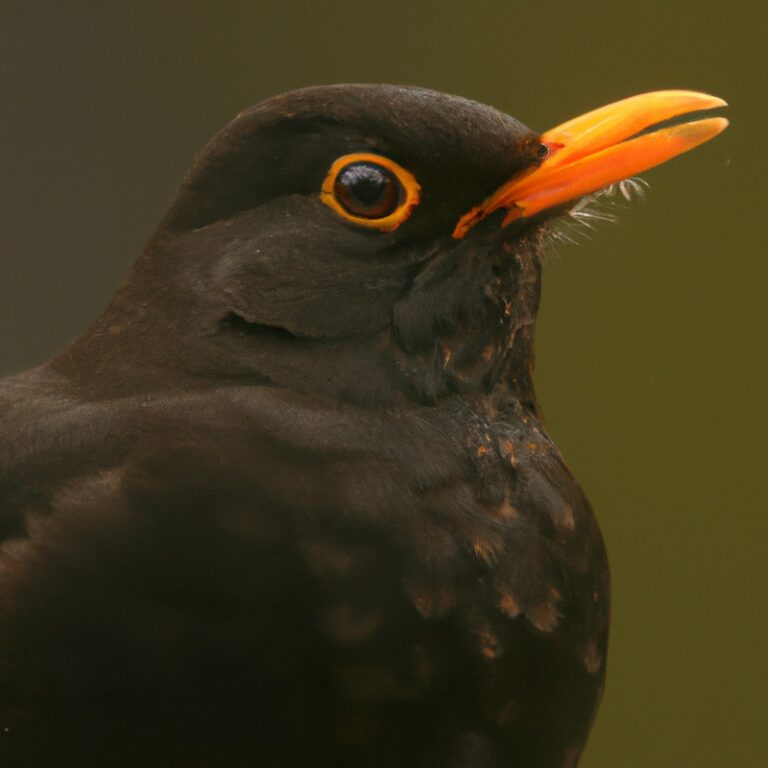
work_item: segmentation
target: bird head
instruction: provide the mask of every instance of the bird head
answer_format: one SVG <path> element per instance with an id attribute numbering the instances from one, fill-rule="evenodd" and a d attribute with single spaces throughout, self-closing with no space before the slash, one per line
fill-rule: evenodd
<path id="1" fill-rule="evenodd" d="M 310 88 L 278 96 L 241 113 L 204 148 L 128 280 L 94 330 L 62 358 L 97 356 L 100 372 L 120 369 L 123 382 L 140 370 L 146 382 L 154 371 L 196 377 L 231 377 L 344 396 L 357 401 L 390 401 L 405 397 L 429 404 L 450 392 L 489 392 L 502 387 L 535 409 L 530 377 L 533 330 L 540 292 L 540 258 L 549 223 L 591 193 L 644 170 L 711 138 L 726 126 L 724 118 L 693 119 L 725 103 L 713 97 L 679 90 L 647 94 L 591 112 L 542 134 L 487 106 L 425 89 L 378 85 L 344 85 Z"/>

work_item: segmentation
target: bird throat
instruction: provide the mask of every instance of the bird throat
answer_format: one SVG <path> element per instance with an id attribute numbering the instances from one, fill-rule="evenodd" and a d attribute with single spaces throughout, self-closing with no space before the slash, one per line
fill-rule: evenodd
<path id="1" fill-rule="evenodd" d="M 541 249 L 545 239 L 542 228 L 533 229 L 515 237 L 501 238 L 496 230 L 491 239 L 468 239 L 462 249 L 438 257 L 424 269 L 407 297 L 397 305 L 394 315 L 394 331 L 399 349 L 399 364 L 408 374 L 417 397 L 421 401 L 432 402 L 447 394 L 480 395 L 500 390 L 513 393 L 515 399 L 535 407 L 532 379 L 534 325 L 539 304 L 541 280 Z"/>

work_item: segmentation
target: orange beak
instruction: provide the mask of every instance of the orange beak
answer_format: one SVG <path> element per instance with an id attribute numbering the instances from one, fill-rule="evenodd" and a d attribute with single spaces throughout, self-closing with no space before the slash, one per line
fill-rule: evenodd
<path id="1" fill-rule="evenodd" d="M 519 218 L 528 217 L 579 198 L 658 165 L 711 139 L 727 127 L 728 121 L 722 117 L 701 118 L 702 111 L 726 106 L 726 102 L 714 96 L 688 91 L 670 90 L 642 94 L 602 107 L 571 120 L 543 134 L 540 140 L 549 153 L 540 165 L 505 183 L 489 198 L 460 219 L 452 236 L 460 239 L 476 223 L 499 209 L 508 209 L 503 226 Z"/>

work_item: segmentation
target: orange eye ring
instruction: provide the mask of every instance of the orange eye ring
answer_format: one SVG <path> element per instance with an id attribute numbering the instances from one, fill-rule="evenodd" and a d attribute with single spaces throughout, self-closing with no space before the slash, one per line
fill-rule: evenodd
<path id="1" fill-rule="evenodd" d="M 420 200 L 420 186 L 413 175 L 389 158 L 373 153 L 353 153 L 336 158 L 322 184 L 320 196 L 321 201 L 343 218 L 358 225 L 384 232 L 392 231 L 402 224 L 410 215 Z M 352 182 L 360 176 L 360 169 L 369 176 L 375 176 L 376 170 L 380 171 L 380 179 L 383 184 L 391 180 L 397 184 L 397 188 L 382 188 L 384 206 L 380 214 L 374 207 L 368 215 L 362 215 L 354 210 L 349 199 L 344 204 L 339 195 L 346 174 Z M 361 211 L 366 205 L 366 201 L 361 201 L 360 206 Z"/>

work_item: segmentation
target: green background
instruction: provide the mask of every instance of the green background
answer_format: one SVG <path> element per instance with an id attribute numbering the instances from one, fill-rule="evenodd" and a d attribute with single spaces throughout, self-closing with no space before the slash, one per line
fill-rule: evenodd
<path id="1" fill-rule="evenodd" d="M 730 101 L 731 128 L 714 142 L 647 174 L 651 194 L 579 247 L 561 246 L 546 265 L 545 292 L 538 333 L 538 389 L 549 427 L 593 501 L 607 540 L 614 574 L 614 620 L 607 694 L 582 765 L 586 768 L 762 768 L 768 764 L 768 584 L 766 475 L 768 281 L 766 232 L 767 16 L 766 3 L 661 0 L 572 2 L 320 2 L 281 0 L 242 2 L 0 0 L 0 373 L 39 363 L 84 328 L 104 306 L 168 202 L 199 146 L 237 111 L 272 94 L 308 84 L 347 81 L 384 81 L 425 85 L 485 101 L 541 129 L 610 101 L 650 89 L 681 87 L 710 91 Z"/>

